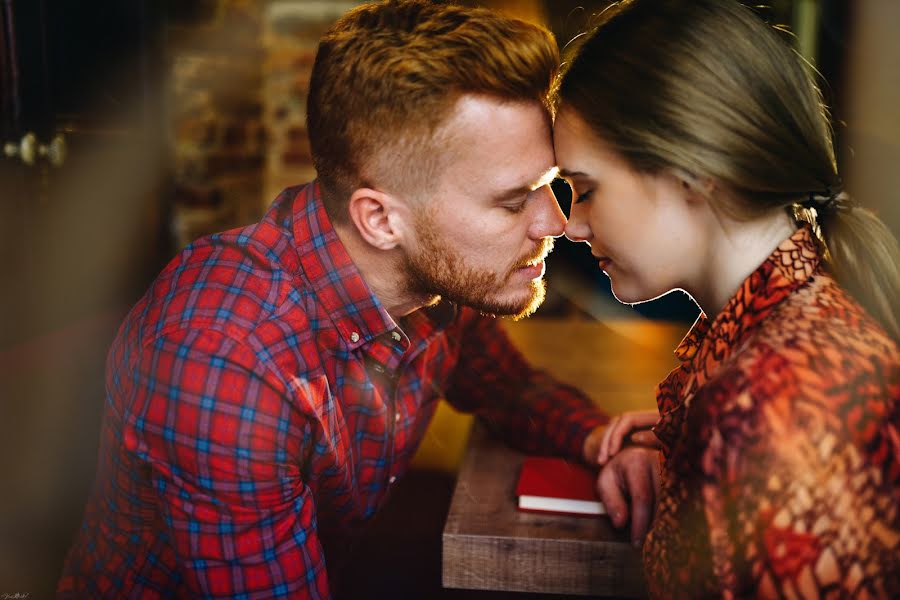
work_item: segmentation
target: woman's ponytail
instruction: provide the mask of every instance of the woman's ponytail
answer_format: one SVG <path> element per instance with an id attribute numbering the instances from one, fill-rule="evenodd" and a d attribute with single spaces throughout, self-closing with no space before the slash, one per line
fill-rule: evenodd
<path id="1" fill-rule="evenodd" d="M 896 341 L 900 342 L 900 245 L 885 224 L 870 210 L 850 204 L 838 202 L 820 211 L 816 218 L 827 250 L 827 261 L 836 280 L 853 295 Z"/>

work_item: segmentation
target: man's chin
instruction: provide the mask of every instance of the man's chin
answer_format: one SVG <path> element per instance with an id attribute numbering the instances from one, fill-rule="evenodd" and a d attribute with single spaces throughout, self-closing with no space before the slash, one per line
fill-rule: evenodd
<path id="1" fill-rule="evenodd" d="M 516 321 L 531 316 L 542 304 L 546 297 L 546 283 L 542 280 L 536 280 L 532 282 L 532 294 L 526 304 L 519 310 L 509 316 Z"/>
<path id="2" fill-rule="evenodd" d="M 529 316 L 535 312 L 544 301 L 546 294 L 546 286 L 544 280 L 535 280 L 530 282 L 527 296 L 516 300 L 486 299 L 474 299 L 470 298 L 457 300 L 457 303 L 470 307 L 484 314 L 488 315 L 509 317 L 513 320 L 519 320 Z"/>

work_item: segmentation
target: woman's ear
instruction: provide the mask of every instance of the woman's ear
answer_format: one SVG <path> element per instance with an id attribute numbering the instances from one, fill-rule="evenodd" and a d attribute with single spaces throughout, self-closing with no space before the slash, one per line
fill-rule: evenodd
<path id="1" fill-rule="evenodd" d="M 349 216 L 362 238 L 373 247 L 382 250 L 390 250 L 399 245 L 401 237 L 397 227 L 397 217 L 396 213 L 399 200 L 388 193 L 378 191 L 371 188 L 358 188 L 351 194 L 349 202 Z"/>
<path id="2" fill-rule="evenodd" d="M 680 183 L 686 193 L 689 201 L 695 201 L 700 199 L 707 200 L 712 197 L 716 189 L 715 181 L 707 177 L 698 177 L 682 171 L 679 171 L 672 174 Z"/>

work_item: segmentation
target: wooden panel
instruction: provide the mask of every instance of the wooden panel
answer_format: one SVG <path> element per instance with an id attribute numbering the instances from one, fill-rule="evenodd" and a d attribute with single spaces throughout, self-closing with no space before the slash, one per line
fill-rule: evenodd
<path id="1" fill-rule="evenodd" d="M 610 414 L 618 414 L 624 411 L 655 408 L 655 386 L 678 364 L 672 352 L 689 329 L 685 324 L 656 322 L 640 319 L 602 322 L 550 319 L 533 319 L 516 322 L 506 321 L 505 328 L 513 342 L 534 365 L 546 370 L 554 376 L 583 390 L 602 408 Z"/>
<path id="2" fill-rule="evenodd" d="M 639 551 L 631 546 L 626 535 L 613 529 L 607 518 L 583 518 L 519 512 L 515 507 L 514 487 L 524 456 L 487 437 L 484 428 L 479 424 L 473 428 L 469 451 L 463 463 L 443 535 L 443 586 L 452 588 L 574 594 L 579 595 L 609 595 L 631 598 L 643 597 L 644 589 Z"/>
<path id="3" fill-rule="evenodd" d="M 443 581 L 444 587 L 638 598 L 645 594 L 639 551 L 630 546 L 628 532 L 615 530 L 607 518 L 589 518 L 517 512 L 514 490 L 524 455 L 488 437 L 484 428 L 476 424 L 461 468 L 443 535 Z M 582 388 L 609 413 L 655 407 L 654 387 L 677 363 L 672 352 L 688 329 L 683 325 L 638 320 L 603 323 L 571 320 L 538 319 L 504 323 L 513 342 L 532 363 L 564 381 Z"/>

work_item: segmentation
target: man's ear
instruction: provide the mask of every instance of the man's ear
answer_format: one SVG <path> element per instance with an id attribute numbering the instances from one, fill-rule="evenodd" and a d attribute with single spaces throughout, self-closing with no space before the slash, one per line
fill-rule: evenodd
<path id="1" fill-rule="evenodd" d="M 389 250 L 395 248 L 399 243 L 401 237 L 396 228 L 396 212 L 398 200 L 390 194 L 369 188 L 358 188 L 351 194 L 349 202 L 349 215 L 351 220 L 364 240 L 374 247 L 383 250 Z"/>

